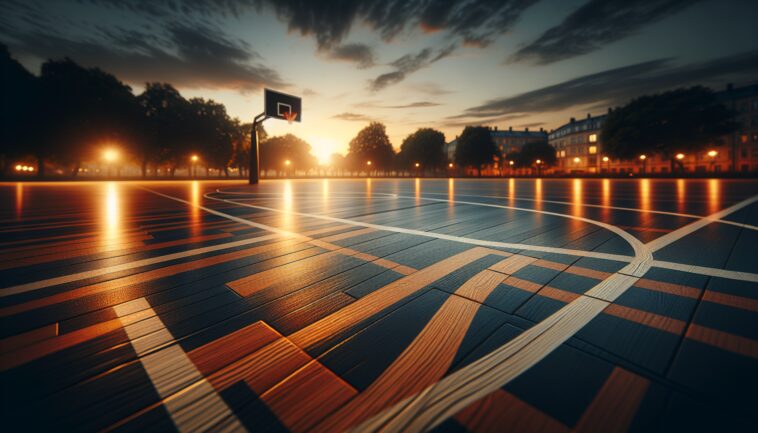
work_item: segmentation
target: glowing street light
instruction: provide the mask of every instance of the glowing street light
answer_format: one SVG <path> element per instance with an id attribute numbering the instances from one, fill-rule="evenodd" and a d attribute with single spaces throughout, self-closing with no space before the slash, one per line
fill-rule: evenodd
<path id="1" fill-rule="evenodd" d="M 510 166 L 513 166 L 514 165 L 514 161 L 512 160 L 510 160 L 509 163 Z"/>
<path id="2" fill-rule="evenodd" d="M 289 160 L 285 160 L 284 162 L 285 166 L 287 166 L 291 165 L 291 161 Z"/>
<path id="3" fill-rule="evenodd" d="M 639 156 L 639 159 L 643 161 L 646 160 L 647 156 L 644 154 L 643 154 Z"/>
<path id="4" fill-rule="evenodd" d="M 118 152 L 114 149 L 106 149 L 103 154 L 103 158 L 108 162 L 113 162 L 117 160 L 119 155 L 118 156 Z"/>
<path id="5" fill-rule="evenodd" d="M 607 162 L 609 161 L 609 157 L 605 156 L 602 159 L 603 162 Z"/>
<path id="6" fill-rule="evenodd" d="M 537 159 L 536 161 L 536 165 L 537 163 L 538 165 L 542 163 L 543 162 L 539 159 Z"/>
<path id="7" fill-rule="evenodd" d="M 192 155 L 191 158 L 191 160 L 193 163 L 198 161 L 199 159 L 200 158 L 196 155 Z"/>
<path id="8" fill-rule="evenodd" d="M 420 167 L 420 164 L 417 162 L 414 164 L 416 168 Z"/>
<path id="9" fill-rule="evenodd" d="M 581 161 L 579 157 L 575 157 L 573 160 L 573 162 L 578 164 Z"/>
<path id="10" fill-rule="evenodd" d="M 707 154 L 709 157 L 714 158 L 716 155 L 717 157 L 718 152 L 714 150 L 710 150 Z"/>
<path id="11" fill-rule="evenodd" d="M 370 166 L 372 165 L 372 161 L 368 160 L 366 164 L 368 165 L 366 166 Z"/>
<path id="12" fill-rule="evenodd" d="M 449 169 L 450 168 L 453 168 L 454 164 L 452 162 L 448 164 Z"/>
<path id="13" fill-rule="evenodd" d="M 15 170 L 17 171 L 21 171 L 26 167 L 21 165 L 22 164 L 18 164 L 15 166 Z"/>
<path id="14" fill-rule="evenodd" d="M 682 153 L 677 153 L 679 154 L 675 154 L 677 155 L 675 156 L 677 160 L 681 160 L 685 158 L 685 155 Z"/>

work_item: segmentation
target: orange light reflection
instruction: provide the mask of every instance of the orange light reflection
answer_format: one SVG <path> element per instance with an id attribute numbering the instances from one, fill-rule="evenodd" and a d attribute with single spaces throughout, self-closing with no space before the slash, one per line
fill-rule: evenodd
<path id="1" fill-rule="evenodd" d="M 24 188 L 23 183 L 19 182 L 16 185 L 15 207 L 16 213 L 16 218 L 21 219 L 23 211 L 23 202 Z"/>
<path id="2" fill-rule="evenodd" d="M 721 200 L 721 181 L 718 179 L 709 179 L 708 182 L 708 214 L 712 214 L 718 212 L 721 208 L 722 205 Z"/>
<path id="3" fill-rule="evenodd" d="M 193 205 L 190 207 L 191 235 L 196 236 L 200 234 L 201 224 L 201 217 L 200 213 L 201 211 L 199 207 L 201 205 L 200 200 L 200 193 L 199 182 L 195 180 L 191 182 L 190 189 L 190 203 Z"/>
<path id="4" fill-rule="evenodd" d="M 654 215 L 649 212 L 652 208 L 651 203 L 652 195 L 650 179 L 639 179 L 639 189 L 640 209 L 644 211 L 640 213 L 640 227 L 650 227 Z"/>
<path id="5" fill-rule="evenodd" d="M 110 246 L 119 243 L 122 237 L 122 221 L 120 197 L 120 190 L 118 186 L 115 182 L 107 182 L 105 185 L 105 196 L 102 220 L 105 235 L 102 240 L 103 246 Z"/>
<path id="6" fill-rule="evenodd" d="M 680 213 L 686 213 L 686 183 L 684 179 L 677 179 L 676 184 L 677 206 L 677 211 Z"/>

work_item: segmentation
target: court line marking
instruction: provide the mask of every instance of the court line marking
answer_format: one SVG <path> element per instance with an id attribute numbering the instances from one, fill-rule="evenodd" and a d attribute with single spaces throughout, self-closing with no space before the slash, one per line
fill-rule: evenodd
<path id="1" fill-rule="evenodd" d="M 596 258 L 626 262 L 630 262 L 635 259 L 631 256 L 589 251 L 532 245 L 526 244 L 489 241 L 431 232 L 427 232 L 413 229 L 369 223 L 359 221 L 316 214 L 293 211 L 248 204 L 226 199 L 214 197 L 207 193 L 203 196 L 208 199 L 250 208 L 313 218 L 394 232 L 434 238 L 479 246 L 544 252 Z"/>
<path id="2" fill-rule="evenodd" d="M 636 208 L 588 204 L 582 204 L 580 206 L 587 207 L 644 213 L 658 214 L 696 219 L 705 218 L 708 215 L 700 215 L 665 211 L 651 210 Z M 526 201 L 538 203 L 544 203 L 559 204 L 569 206 L 576 206 L 576 203 L 552 200 L 540 200 L 525 198 L 519 198 L 503 196 L 494 196 L 470 194 L 453 193 L 456 195 L 467 197 L 489 198 L 496 199 L 503 199 L 521 201 Z M 727 220 L 720 219 L 713 222 L 715 222 L 732 225 L 753 230 L 758 230 L 758 226 Z M 450 195 L 447 193 L 443 193 L 425 192 L 421 194 L 434 195 Z M 377 192 L 376 194 L 387 194 L 391 196 L 397 196 L 397 194 L 393 194 Z M 408 193 L 411 191 L 405 191 Z"/>
<path id="3" fill-rule="evenodd" d="M 600 283 L 541 322 L 528 329 L 512 340 L 479 359 L 453 373 L 431 386 L 386 410 L 351 430 L 356 432 L 373 431 L 391 431 L 418 432 L 430 430 L 469 405 L 508 383 L 533 366 L 574 335 L 640 279 L 619 271 Z M 720 218 L 753 203 L 758 195 L 669 233 L 665 241 L 650 246 L 650 250 L 660 249 L 708 224 L 715 218 Z M 642 268 L 650 268 L 651 263 L 642 263 Z"/>
<path id="4" fill-rule="evenodd" d="M 122 321 L 122 325 L 139 360 L 160 398 L 164 407 L 178 430 L 183 433 L 202 431 L 212 427 L 221 420 L 225 420 L 229 431 L 247 432 L 247 430 L 231 409 L 197 368 L 169 331 L 144 297 L 126 303 L 114 306 L 113 310 L 120 319 L 136 311 L 148 311 L 153 316 L 147 320 L 152 321 L 156 330 L 147 336 L 143 336 L 140 330 L 146 325 L 142 322 L 132 323 Z M 157 351 L 152 351 L 156 340 L 172 344 Z"/>

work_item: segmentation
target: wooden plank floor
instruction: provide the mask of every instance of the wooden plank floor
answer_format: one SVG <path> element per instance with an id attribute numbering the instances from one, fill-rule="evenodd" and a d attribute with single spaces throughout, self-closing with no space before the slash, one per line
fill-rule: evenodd
<path id="1" fill-rule="evenodd" d="M 299 433 L 356 431 L 521 432 L 588 432 L 757 431 L 758 395 L 758 180 L 538 180 L 361 179 L 343 180 L 266 181 L 252 188 L 241 182 L 0 183 L 0 371 L 4 431 L 34 432 L 147 431 L 275 431 Z"/>

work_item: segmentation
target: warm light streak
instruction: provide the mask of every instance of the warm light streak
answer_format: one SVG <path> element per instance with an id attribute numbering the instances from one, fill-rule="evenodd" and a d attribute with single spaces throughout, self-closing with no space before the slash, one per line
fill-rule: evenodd
<path id="1" fill-rule="evenodd" d="M 721 208 L 721 181 L 718 179 L 708 179 L 708 214 L 712 214 L 718 212 Z"/>
<path id="2" fill-rule="evenodd" d="M 684 179 L 677 179 L 676 184 L 677 208 L 678 213 L 685 213 L 686 209 L 686 183 Z"/>
<path id="3" fill-rule="evenodd" d="M 611 180 L 606 178 L 602 180 L 601 188 L 601 202 L 602 206 L 605 206 L 602 211 L 602 215 L 603 219 L 607 222 L 610 218 L 611 211 L 608 206 L 611 206 Z"/>
<path id="4" fill-rule="evenodd" d="M 121 221 L 122 221 L 120 197 L 121 192 L 119 186 L 114 182 L 107 182 L 105 185 L 105 196 L 103 212 L 103 224 L 105 236 L 102 243 L 106 246 L 110 246 L 118 243 L 122 236 L 122 232 Z"/>
<path id="5" fill-rule="evenodd" d="M 190 208 L 190 217 L 192 225 L 191 228 L 191 232 L 192 236 L 196 236 L 200 234 L 201 224 L 201 211 L 199 207 L 201 205 L 200 200 L 201 195 L 199 182 L 195 180 L 191 182 L 190 193 L 190 202 L 192 205 Z"/>
<path id="6" fill-rule="evenodd" d="M 573 179 L 572 184 L 572 215 L 581 217 L 583 214 L 584 205 L 583 207 L 583 187 L 584 187 L 582 179 Z"/>
<path id="7" fill-rule="evenodd" d="M 285 160 L 284 163 L 285 166 L 287 166 L 291 165 L 291 161 L 289 160 Z"/>
<path id="8" fill-rule="evenodd" d="M 24 188 L 23 183 L 19 182 L 16 185 L 15 203 L 16 217 L 18 219 L 22 218 L 23 208 L 23 202 Z"/>
<path id="9" fill-rule="evenodd" d="M 535 191 L 535 210 L 542 210 L 543 190 L 542 179 L 535 179 L 534 189 Z M 536 214 L 538 220 L 541 219 L 541 214 Z"/>
<path id="10" fill-rule="evenodd" d="M 685 158 L 685 155 L 682 153 L 678 153 L 676 156 L 677 161 L 678 160 L 681 160 Z"/>
<path id="11" fill-rule="evenodd" d="M 652 185 L 650 179 L 639 179 L 639 190 L 640 208 L 643 212 L 640 213 L 640 227 L 648 227 L 652 225 L 653 215 L 649 212 L 652 208 Z"/>
<path id="12" fill-rule="evenodd" d="M 448 200 L 450 201 L 449 206 L 449 207 L 453 207 L 453 202 L 455 198 L 455 190 L 454 177 L 453 179 L 452 177 L 448 179 Z"/>

